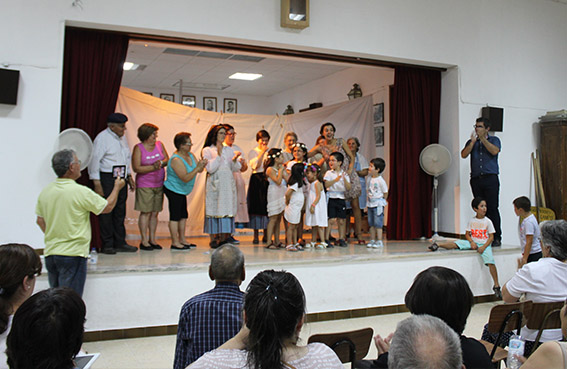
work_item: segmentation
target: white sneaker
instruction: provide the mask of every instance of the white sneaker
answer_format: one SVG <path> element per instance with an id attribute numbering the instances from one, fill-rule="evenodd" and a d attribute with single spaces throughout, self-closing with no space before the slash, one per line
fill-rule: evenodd
<path id="1" fill-rule="evenodd" d="M 382 240 L 377 240 L 379 241 L 376 241 L 375 245 L 377 246 L 375 247 L 382 248 L 384 247 L 383 242 Z"/>
<path id="2" fill-rule="evenodd" d="M 322 242 L 315 244 L 315 248 L 319 249 L 323 249 L 327 248 L 327 243 L 323 242 Z"/>
<path id="3" fill-rule="evenodd" d="M 366 247 L 369 248 L 374 248 L 375 246 L 376 241 L 375 240 L 371 240 L 367 243 Z"/>
<path id="4" fill-rule="evenodd" d="M 315 247 L 315 242 L 307 242 L 304 247 L 307 248 L 311 248 Z"/>

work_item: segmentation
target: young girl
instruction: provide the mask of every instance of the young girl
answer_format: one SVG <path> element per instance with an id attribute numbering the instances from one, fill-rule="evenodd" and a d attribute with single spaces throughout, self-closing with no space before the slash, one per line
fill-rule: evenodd
<path id="1" fill-rule="evenodd" d="M 317 164 L 309 164 L 305 170 L 305 174 L 309 184 L 308 198 L 306 204 L 305 225 L 312 227 L 312 241 L 309 246 L 319 248 L 325 248 L 328 246 L 325 241 L 325 229 L 328 225 L 327 208 L 326 200 L 323 186 L 320 180 L 321 170 Z M 320 242 L 316 243 L 317 236 L 319 236 Z"/>
<path id="2" fill-rule="evenodd" d="M 291 169 L 295 163 L 300 163 L 305 164 L 307 161 L 307 157 L 308 153 L 307 146 L 303 143 L 295 143 L 292 148 L 292 152 L 294 159 L 288 162 L 286 166 L 288 178 L 291 173 Z M 297 226 L 298 235 L 297 233 L 298 242 L 302 247 L 306 247 L 306 243 L 303 237 L 303 218 L 306 210 L 304 205 L 301 210 L 300 221 L 298 228 Z M 303 192 L 305 199 L 307 199 L 308 193 L 308 187 L 304 180 Z M 286 236 L 288 231 L 287 222 L 284 216 L 284 223 L 286 227 Z M 288 242 L 289 245 L 289 239 Z"/>
<path id="3" fill-rule="evenodd" d="M 298 232 L 298 227 L 300 223 L 301 215 L 305 199 L 303 192 L 304 182 L 304 164 L 300 163 L 297 163 L 292 166 L 287 191 L 285 195 L 285 201 L 286 205 L 284 217 L 288 223 L 287 232 L 287 238 L 288 244 L 285 248 L 289 251 L 297 251 L 302 250 L 302 246 L 297 242 Z"/>
<path id="4" fill-rule="evenodd" d="M 285 169 L 283 165 L 284 160 L 281 149 L 273 148 L 268 151 L 264 162 L 265 174 L 269 183 L 267 197 L 267 209 L 269 220 L 267 230 L 267 237 L 269 244 L 266 248 L 272 248 L 285 247 L 279 241 L 281 219 L 285 208 L 285 198 L 286 186 Z M 272 234 L 274 238 L 272 243 Z"/>

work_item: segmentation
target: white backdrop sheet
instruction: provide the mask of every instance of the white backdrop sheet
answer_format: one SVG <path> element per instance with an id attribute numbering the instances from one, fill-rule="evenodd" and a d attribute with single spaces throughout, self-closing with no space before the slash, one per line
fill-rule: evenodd
<path id="1" fill-rule="evenodd" d="M 126 136 L 131 148 L 138 143 L 137 128 L 144 123 L 149 122 L 159 127 L 158 140 L 163 142 L 170 156 L 175 150 L 173 139 L 176 133 L 184 131 L 192 134 L 193 148 L 191 152 L 200 159 L 200 153 L 209 128 L 215 124 L 226 123 L 234 126 L 237 133 L 235 144 L 239 146 L 245 156 L 257 145 L 255 137 L 258 130 L 265 129 L 271 134 L 270 147 L 283 147 L 283 140 L 286 132 L 293 131 L 299 136 L 299 142 L 305 143 L 309 149 L 314 145 L 321 125 L 326 122 L 332 122 L 336 128 L 336 137 L 347 139 L 354 136 L 359 138 L 361 143 L 360 151 L 369 161 L 376 153 L 372 121 L 373 117 L 372 97 L 369 96 L 287 116 L 271 115 L 225 114 L 188 107 L 157 98 L 132 89 L 121 87 L 115 111 L 125 113 L 128 117 Z M 197 176 L 194 189 L 188 198 L 188 206 L 189 218 L 187 224 L 188 236 L 203 235 L 205 172 Z M 134 211 L 134 193 L 130 192 L 127 203 L 127 219 L 138 219 L 138 212 Z M 160 221 L 166 221 L 170 218 L 165 198 L 164 209 L 160 214 Z M 251 172 L 250 168 L 243 175 L 247 184 Z"/>

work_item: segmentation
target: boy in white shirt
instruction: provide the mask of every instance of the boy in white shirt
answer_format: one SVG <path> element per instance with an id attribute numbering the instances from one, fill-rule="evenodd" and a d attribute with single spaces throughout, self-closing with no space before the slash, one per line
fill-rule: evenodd
<path id="1" fill-rule="evenodd" d="M 324 183 L 329 196 L 328 207 L 328 215 L 329 219 L 337 218 L 337 220 L 339 235 L 338 245 L 342 247 L 347 247 L 348 245 L 345 239 L 346 231 L 346 212 L 345 191 L 351 188 L 350 180 L 348 174 L 341 169 L 341 166 L 344 160 L 344 155 L 338 151 L 331 153 L 328 161 L 330 169 L 324 176 Z M 328 228 L 328 233 L 330 230 L 330 225 Z M 325 242 L 329 245 L 329 240 Z"/>
<path id="2" fill-rule="evenodd" d="M 485 265 L 489 266 L 489 271 L 493 280 L 493 289 L 494 293 L 498 299 L 502 298 L 501 290 L 498 279 L 498 275 L 492 251 L 491 243 L 494 239 L 495 229 L 491 220 L 486 217 L 487 206 L 485 200 L 479 197 L 475 197 L 472 201 L 471 205 L 476 214 L 469 222 L 466 229 L 465 240 L 459 240 L 448 242 L 432 243 L 428 248 L 432 251 L 437 251 L 439 247 L 447 249 L 476 250 L 480 253 Z"/>
<path id="3" fill-rule="evenodd" d="M 387 185 L 381 174 L 385 168 L 385 161 L 381 158 L 375 158 L 370 161 L 369 168 L 369 177 L 367 177 L 367 183 L 366 187 L 367 191 L 367 198 L 368 220 L 370 231 L 371 240 L 367 245 L 368 248 L 378 248 L 383 247 L 382 236 L 383 232 L 384 208 L 387 204 L 386 199 L 388 191 Z"/>
<path id="4" fill-rule="evenodd" d="M 527 263 L 539 260 L 542 256 L 542 252 L 540 242 L 540 229 L 536 217 L 531 212 L 531 202 L 527 197 L 523 196 L 517 198 L 513 201 L 514 211 L 519 218 L 518 232 L 522 249 L 522 258 L 518 259 L 518 268 L 520 268 Z"/>

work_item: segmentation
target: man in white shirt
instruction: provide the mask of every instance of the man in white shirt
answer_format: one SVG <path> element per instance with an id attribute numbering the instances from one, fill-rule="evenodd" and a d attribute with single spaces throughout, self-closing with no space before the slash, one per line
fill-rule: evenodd
<path id="1" fill-rule="evenodd" d="M 111 113 L 107 120 L 108 128 L 98 134 L 94 141 L 93 154 L 88 170 L 90 179 L 94 182 L 94 188 L 95 192 L 106 198 L 111 194 L 115 180 L 112 167 L 121 166 L 125 168 L 124 174 L 131 190 L 135 189 L 135 185 L 130 172 L 131 155 L 126 137 L 124 135 L 126 129 L 125 124 L 128 119 L 126 115 L 119 113 Z M 136 252 L 137 248 L 126 243 L 125 238 L 126 234 L 124 224 L 126 209 L 127 190 L 125 186 L 119 193 L 116 205 L 111 213 L 99 215 L 99 220 L 102 243 L 102 252 L 106 254 L 114 254 L 118 252 Z"/>

